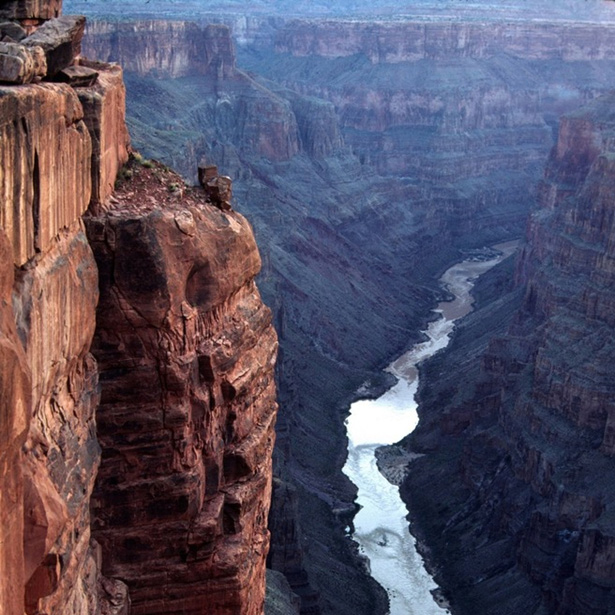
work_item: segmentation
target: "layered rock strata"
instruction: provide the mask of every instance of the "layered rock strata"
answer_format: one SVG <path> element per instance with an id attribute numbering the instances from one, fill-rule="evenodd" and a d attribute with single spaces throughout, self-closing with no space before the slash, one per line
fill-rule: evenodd
<path id="1" fill-rule="evenodd" d="M 352 512 L 353 489 L 338 476 L 344 458 L 343 405 L 363 382 L 373 383 L 367 368 L 383 362 L 407 341 L 433 296 L 426 287 L 438 269 L 458 256 L 457 247 L 476 246 L 520 232 L 532 198 L 531 192 L 556 132 L 554 117 L 611 86 L 615 75 L 610 48 L 611 28 L 534 22 L 530 25 L 416 23 L 326 24 L 263 19 L 250 36 L 254 45 L 239 47 L 239 67 L 221 79 L 214 70 L 203 74 L 205 53 L 194 54 L 194 26 L 145 22 L 94 25 L 86 49 L 124 54 L 112 58 L 130 61 L 129 106 L 137 142 L 191 176 L 201 155 L 216 161 L 222 173 L 234 176 L 234 195 L 251 214 L 264 249 L 263 289 L 269 293 L 282 339 L 280 373 L 282 409 L 278 441 L 280 454 L 287 457 L 287 479 L 295 481 L 299 522 L 290 514 L 289 493 L 282 489 L 275 495 L 272 522 L 283 537 L 304 532 L 310 539 L 287 540 L 285 549 L 274 539 L 271 563 L 292 577 L 295 590 L 327 612 L 374 614 L 386 608 L 353 557 L 343 531 Z M 166 47 L 157 55 L 144 36 L 147 31 L 172 32 L 173 47 Z M 226 44 L 220 47 L 223 66 L 235 66 Z M 550 42 L 557 40 L 560 57 L 546 57 Z M 499 44 L 508 44 L 507 53 L 493 53 Z M 403 33 L 422 33 L 424 43 Z M 310 572 L 306 586 L 304 561 Z M 456 429 L 453 415 L 449 428 Z"/>
<path id="2" fill-rule="evenodd" d="M 267 518 L 271 493 L 271 465 L 276 407 L 273 373 L 277 344 L 269 310 L 262 303 L 253 280 L 261 265 L 251 228 L 241 215 L 206 204 L 204 190 L 185 188 L 179 178 L 158 165 L 152 169 L 134 160 L 112 206 L 97 209 L 85 220 L 100 272 L 100 299 L 94 351 L 101 374 L 102 398 L 97 417 L 103 458 L 93 502 L 94 533 L 103 548 L 105 574 L 126 580 L 132 597 L 132 613 L 237 613 L 255 615 L 262 613 L 264 599 L 265 561 L 269 541 Z"/>
<path id="3" fill-rule="evenodd" d="M 6 0 L 0 8 L 0 17 L 9 19 L 24 20 L 28 21 L 33 20 L 39 22 L 59 17 L 62 9 L 62 0 Z"/>
<path id="4" fill-rule="evenodd" d="M 412 463 L 402 490 L 428 547 L 439 562 L 438 577 L 450 594 L 455 613 L 506 613 L 533 612 L 582 615 L 607 615 L 615 600 L 613 589 L 614 528 L 612 522 L 615 495 L 610 478 L 613 472 L 612 422 L 613 390 L 613 239 L 615 232 L 612 204 L 615 189 L 613 96 L 609 96 L 562 120 L 559 140 L 551 155 L 540 189 L 539 206 L 529 220 L 526 246 L 518 262 L 516 278 L 525 296 L 506 334 L 491 341 L 483 357 L 481 370 L 448 402 L 451 383 L 433 384 L 423 394 L 422 424 L 405 445 L 426 455 Z M 428 494 L 424 489 L 426 482 L 438 486 Z M 427 377 L 434 374 L 427 365 Z"/>
<path id="5" fill-rule="evenodd" d="M 411 62 L 426 59 L 448 59 L 455 57 L 487 58 L 504 53 L 517 57 L 542 60 L 557 59 L 567 61 L 591 58 L 598 59 L 614 58 L 615 29 L 611 23 L 577 23 L 573 21 L 553 22 L 506 22 L 450 20 L 446 18 L 419 21 L 410 19 L 396 21 L 328 20 L 291 20 L 280 30 L 275 38 L 276 50 L 298 56 L 317 55 L 325 57 L 344 57 L 364 53 L 373 64 Z"/>
<path id="6" fill-rule="evenodd" d="M 211 24 L 202 28 L 194 23 L 182 21 L 157 21 L 108 23 L 103 21 L 96 21 L 88 24 L 88 49 L 94 51 L 92 44 L 96 40 L 93 57 L 108 61 L 121 58 L 123 69 L 143 75 L 152 74 L 159 78 L 164 77 L 177 78 L 193 74 L 212 74 L 220 78 L 231 77 L 235 69 L 235 59 L 227 26 Z"/>
<path id="7" fill-rule="evenodd" d="M 272 371 L 277 345 L 268 310 L 260 301 L 253 279 L 261 264 L 249 224 L 235 212 L 219 210 L 197 198 L 184 198 L 184 184 L 161 167 L 151 171 L 150 184 L 130 185 L 131 199 L 120 201 L 111 195 L 118 171 L 127 158 L 128 136 L 124 121 L 124 87 L 120 68 L 76 59 L 83 19 L 64 18 L 47 22 L 16 49 L 45 49 L 47 68 L 35 77 L 55 78 L 55 71 L 75 67 L 64 76 L 78 87 L 53 82 L 0 87 L 0 252 L 4 265 L 0 277 L 0 603 L 6 615 L 69 613 L 77 615 L 127 615 L 131 605 L 125 578 L 134 594 L 134 612 L 261 613 L 264 599 L 265 559 L 268 543 L 266 524 L 271 487 L 271 454 L 276 404 Z M 36 8 L 33 3 L 18 3 L 5 16 L 15 19 L 25 14 L 38 24 L 59 12 L 59 3 Z M 100 263 L 101 310 L 96 321 L 100 274 L 81 217 L 90 205 L 88 224 Z M 100 439 L 103 445 L 103 468 L 93 503 L 91 496 L 101 459 Z M 90 351 L 96 326 L 95 348 L 101 359 L 102 377 Z M 102 386 L 103 405 L 97 435 L 96 414 Z M 92 521 L 104 548 L 91 536 Z M 122 176 L 138 176 L 141 165 Z"/>
<path id="8" fill-rule="evenodd" d="M 92 142 L 76 92 L 67 85 L 54 84 L 0 87 L 2 159 L 0 178 L 1 207 L 0 220 L 4 235 L 4 302 L 5 367 L 2 371 L 5 414 L 1 431 L 8 440 L 3 448 L 3 488 L 2 529 L 11 535 L 2 546 L 3 584 L 0 600 L 7 614 L 71 612 L 88 615 L 112 608 L 108 592 L 116 603 L 126 605 L 125 586 L 101 577 L 98 546 L 90 540 L 90 498 L 100 458 L 94 416 L 99 397 L 97 368 L 89 350 L 94 332 L 98 285 L 97 269 L 80 218 L 89 205 L 91 190 Z"/>

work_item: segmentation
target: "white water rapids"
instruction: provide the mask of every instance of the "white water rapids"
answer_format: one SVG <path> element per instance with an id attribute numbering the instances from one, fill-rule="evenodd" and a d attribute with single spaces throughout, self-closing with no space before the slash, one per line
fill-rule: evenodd
<path id="1" fill-rule="evenodd" d="M 372 576 L 385 588 L 389 596 L 391 615 L 443 615 L 443 610 L 434 600 L 431 593 L 437 587 L 425 569 L 423 560 L 416 549 L 415 540 L 409 532 L 406 507 L 399 495 L 398 487 L 391 484 L 379 471 L 376 464 L 375 451 L 379 446 L 395 443 L 414 430 L 418 421 L 415 397 L 418 385 L 417 364 L 447 346 L 455 321 L 472 311 L 471 292 L 475 279 L 516 250 L 517 241 L 494 246 L 502 255 L 489 260 L 466 260 L 448 269 L 440 279 L 441 284 L 456 297 L 453 301 L 441 302 L 434 311 L 442 316 L 430 323 L 425 333 L 429 340 L 417 344 L 387 368 L 398 378 L 398 383 L 376 400 L 360 400 L 352 404 L 346 424 L 349 442 L 347 462 L 342 470 L 358 488 L 357 502 L 361 508 L 354 519 L 353 539 L 359 544 L 360 551 L 369 558 Z"/>

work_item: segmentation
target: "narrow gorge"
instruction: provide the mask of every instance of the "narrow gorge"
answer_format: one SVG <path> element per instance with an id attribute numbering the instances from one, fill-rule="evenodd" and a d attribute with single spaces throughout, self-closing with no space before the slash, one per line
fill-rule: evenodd
<path id="1" fill-rule="evenodd" d="M 411 5 L 359 0 L 349 5 L 260 0 L 247 9 L 233 0 L 133 0 L 9 0 L 0 3 L 0 249 L 5 263 L 0 278 L 0 610 L 3 615 L 239 614 L 244 615 L 386 615 L 389 600 L 348 531 L 357 512 L 357 489 L 343 472 L 348 442 L 345 423 L 352 401 L 381 395 L 394 380 L 384 368 L 422 338 L 432 307 L 447 296 L 437 281 L 452 264 L 482 253 L 486 246 L 522 238 L 522 253 L 485 273 L 475 285 L 476 310 L 457 325 L 449 348 L 420 365 L 420 423 L 415 433 L 378 452 L 382 468 L 397 475 L 427 565 L 454 615 L 612 615 L 615 598 L 613 507 L 612 265 L 613 89 L 615 82 L 615 3 L 608 0 L 567 1 L 522 0 L 506 3 L 417 0 Z"/>
<path id="2" fill-rule="evenodd" d="M 609 95 L 562 119 L 557 146 L 553 149 L 540 186 L 538 205 L 529 220 L 525 247 L 517 263 L 513 294 L 521 295 L 520 305 L 500 299 L 501 334 L 483 344 L 483 354 L 458 363 L 467 350 L 461 348 L 424 366 L 431 385 L 423 391 L 419 429 L 403 444 L 407 449 L 426 454 L 414 462 L 401 490 L 439 567 L 437 577 L 451 592 L 459 613 L 506 613 L 537 612 L 610 614 L 615 603 L 613 591 L 612 386 L 612 304 L 613 172 L 612 165 L 613 95 Z M 455 381 L 464 380 L 463 388 L 451 382 L 447 363 L 456 363 Z M 471 327 L 484 328 L 484 319 L 467 324 L 463 335 L 472 337 Z M 421 497 L 426 483 L 435 494 L 433 498 Z"/>
<path id="3" fill-rule="evenodd" d="M 523 235 L 548 153 L 559 135 L 558 118 L 609 91 L 614 81 L 613 22 L 579 18 L 540 19 L 538 1 L 532 19 L 514 11 L 490 14 L 485 7 L 437 12 L 432 6 L 399 18 L 383 13 L 378 19 L 351 15 L 310 17 L 276 12 L 247 15 L 229 5 L 214 13 L 197 7 L 190 22 L 180 8 L 172 21 L 164 5 L 140 9 L 120 20 L 107 5 L 96 10 L 106 18 L 91 23 L 85 43 L 88 53 L 125 64 L 128 89 L 128 120 L 138 147 L 192 177 L 196 162 L 204 157 L 235 178 L 235 197 L 253 221 L 265 264 L 260 285 L 272 309 L 281 344 L 278 372 L 280 412 L 276 453 L 270 565 L 284 572 L 301 598 L 303 613 L 384 613 L 387 607 L 382 593 L 364 574 L 354 546 L 343 533 L 354 512 L 354 489 L 340 473 L 345 454 L 344 419 L 350 402 L 362 385 L 374 395 L 389 383 L 378 370 L 417 336 L 431 307 L 440 295 L 436 280 L 444 269 L 468 251 Z M 501 331 L 499 297 L 486 318 L 494 333 Z M 505 292 L 505 279 L 492 284 L 492 299 Z M 468 357 L 478 353 L 477 342 L 466 340 Z"/>

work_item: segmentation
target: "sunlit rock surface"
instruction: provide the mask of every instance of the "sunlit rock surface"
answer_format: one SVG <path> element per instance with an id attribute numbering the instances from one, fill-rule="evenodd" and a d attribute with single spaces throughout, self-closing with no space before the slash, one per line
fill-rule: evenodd
<path id="1" fill-rule="evenodd" d="M 123 585 L 101 578 L 98 547 L 90 539 L 90 498 L 100 458 L 94 416 L 99 397 L 97 365 L 89 352 L 95 325 L 95 310 L 98 297 L 98 273 L 80 217 L 90 203 L 92 140 L 83 120 L 83 111 L 75 92 L 66 85 L 48 84 L 1 88 L 0 101 L 3 108 L 1 189 L 4 196 L 1 219 L 7 238 L 4 244 L 5 294 L 4 326 L 6 370 L 2 369 L 3 395 L 7 418 L 3 423 L 3 483 L 8 488 L 3 491 L 3 529 L 11 535 L 2 545 L 3 581 L 1 601 L 7 613 L 63 612 L 97 614 L 111 606 L 103 584 L 125 605 L 126 595 Z"/>
<path id="2" fill-rule="evenodd" d="M 43 58 L 31 78 L 67 78 L 73 85 L 46 82 L 0 87 L 0 351 L 0 607 L 3 615 L 41 614 L 118 615 L 143 612 L 239 613 L 261 615 L 265 590 L 265 560 L 269 539 L 266 525 L 271 486 L 271 454 L 276 406 L 273 368 L 277 343 L 268 309 L 261 304 L 253 279 L 261 265 L 251 228 L 241 215 L 183 199 L 185 187 L 176 175 L 161 185 L 164 167 L 151 171 L 150 183 L 122 204 L 112 193 L 119 170 L 129 155 L 124 113 L 125 93 L 121 68 L 77 58 L 83 18 L 56 19 L 61 3 L 5 2 L 0 16 L 20 19 Z M 89 207 L 94 246 L 102 264 L 100 275 L 81 217 Z M 130 520 L 154 520 L 139 537 L 131 536 Z M 90 501 L 101 459 L 101 439 L 105 458 L 95 500 Z M 108 413 L 109 401 L 118 393 L 121 408 Z M 100 282 L 101 294 L 104 318 L 96 317 Z M 102 546 L 93 539 L 91 509 Z M 90 352 L 93 339 L 103 372 Z M 131 365 L 137 385 L 125 383 Z M 129 390 L 143 394 L 129 406 Z M 166 261 L 157 249 L 158 242 L 166 247 Z M 129 515 L 124 504 L 127 499 L 136 507 Z M 135 459 L 142 462 L 137 486 Z M 118 418 L 128 413 L 133 417 L 126 425 Z M 150 403 L 157 394 L 158 416 Z M 96 417 L 102 390 L 103 412 Z M 133 611 L 128 591 L 134 591 Z"/>
<path id="3" fill-rule="evenodd" d="M 102 400 L 96 417 L 103 458 L 93 502 L 94 534 L 102 547 L 105 574 L 123 579 L 129 585 L 133 613 L 235 613 L 260 615 L 264 603 L 265 562 L 269 541 L 267 517 L 271 492 L 271 465 L 276 407 L 273 373 L 277 344 L 269 310 L 263 304 L 253 281 L 261 264 L 250 225 L 235 211 L 223 211 L 207 203 L 202 189 L 185 189 L 180 179 L 159 165 L 151 169 L 134 162 L 111 206 L 98 208 L 85 220 L 100 271 L 100 300 L 94 349 L 101 375 Z"/>

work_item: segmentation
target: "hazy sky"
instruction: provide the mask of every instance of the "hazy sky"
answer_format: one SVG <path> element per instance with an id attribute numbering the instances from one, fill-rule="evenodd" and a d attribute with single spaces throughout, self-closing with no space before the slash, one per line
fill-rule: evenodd
<path id="1" fill-rule="evenodd" d="M 376 17 L 391 18 L 398 16 L 417 17 L 441 16 L 449 18 L 472 19 L 547 19 L 602 20 L 615 21 L 615 2 L 611 0 L 417 0 L 410 1 L 374 0 L 349 0 L 333 2 L 329 0 L 131 0 L 130 4 L 122 0 L 64 0 L 64 12 L 83 13 L 93 15 L 114 15 L 118 16 L 143 15 L 164 18 L 176 16 L 182 18 L 221 11 L 234 13 L 273 14 L 291 16 L 329 16 L 342 15 L 347 17 L 369 15 Z"/>

